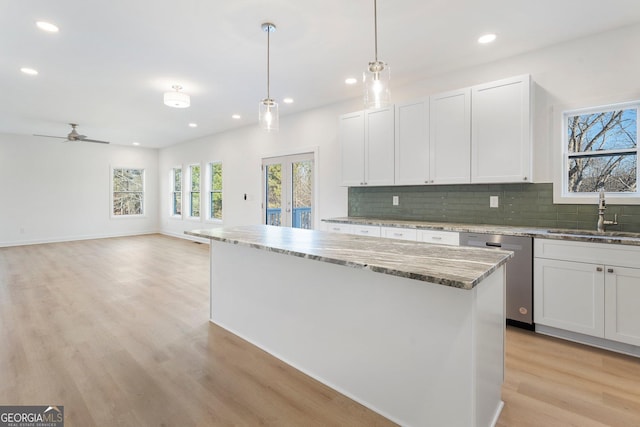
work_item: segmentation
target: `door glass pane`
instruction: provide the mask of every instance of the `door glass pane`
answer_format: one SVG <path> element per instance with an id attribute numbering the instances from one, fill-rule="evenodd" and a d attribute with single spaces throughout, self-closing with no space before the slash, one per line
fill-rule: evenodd
<path id="1" fill-rule="evenodd" d="M 311 160 L 292 162 L 292 203 L 293 207 L 292 216 L 292 227 L 297 228 L 312 229 L 312 167 L 313 163 Z"/>
<path id="2" fill-rule="evenodd" d="M 281 198 L 282 196 L 282 164 L 271 164 L 265 166 L 265 171 L 266 175 L 265 179 L 266 185 L 266 214 L 265 223 L 269 225 L 281 226 L 282 204 Z"/>

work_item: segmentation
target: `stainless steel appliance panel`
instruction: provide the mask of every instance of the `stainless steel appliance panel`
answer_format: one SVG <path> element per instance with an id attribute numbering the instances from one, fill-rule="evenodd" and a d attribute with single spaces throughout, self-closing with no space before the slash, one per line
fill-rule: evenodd
<path id="1" fill-rule="evenodd" d="M 476 233 L 460 233 L 460 245 L 493 249 L 501 249 L 515 252 L 513 257 L 506 265 L 506 319 L 533 326 L 533 241 L 531 237 L 511 236 Z"/>

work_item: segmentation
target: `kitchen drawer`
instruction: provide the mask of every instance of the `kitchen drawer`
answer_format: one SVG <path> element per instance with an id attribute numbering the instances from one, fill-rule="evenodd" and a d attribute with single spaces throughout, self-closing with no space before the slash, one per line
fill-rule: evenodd
<path id="1" fill-rule="evenodd" d="M 417 239 L 418 230 L 414 229 L 405 228 L 389 227 L 382 227 L 382 237 L 389 238 L 398 239 L 403 240 L 416 241 Z"/>
<path id="2" fill-rule="evenodd" d="M 458 232 L 443 231 L 427 230 L 418 230 L 417 240 L 419 241 L 428 243 L 437 244 L 459 246 L 460 243 L 459 234 Z"/>
<path id="3" fill-rule="evenodd" d="M 534 257 L 597 264 L 603 264 L 615 266 L 622 266 L 636 268 L 640 268 L 640 247 L 636 246 L 604 243 L 597 243 L 550 239 L 534 238 Z"/>
<path id="4" fill-rule="evenodd" d="M 333 232 L 338 233 L 351 233 L 352 229 L 352 226 L 348 224 L 332 223 L 326 223 L 325 226 L 325 231 Z"/>
<path id="5" fill-rule="evenodd" d="M 351 234 L 367 236 L 376 237 L 381 237 L 381 227 L 377 226 L 357 225 L 353 225 L 350 232 Z"/>

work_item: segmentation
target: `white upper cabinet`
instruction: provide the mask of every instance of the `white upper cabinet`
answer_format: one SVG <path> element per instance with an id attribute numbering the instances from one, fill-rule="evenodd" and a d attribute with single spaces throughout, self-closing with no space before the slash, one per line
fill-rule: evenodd
<path id="1" fill-rule="evenodd" d="M 530 93 L 531 82 L 529 74 L 472 87 L 471 166 L 471 183 L 529 182 L 531 179 L 531 98 Z"/>
<path id="2" fill-rule="evenodd" d="M 471 123 L 471 92 L 469 88 L 435 95 L 430 97 L 430 183 L 439 184 L 470 183 L 471 139 L 470 133 Z"/>
<path id="3" fill-rule="evenodd" d="M 341 154 L 341 185 L 346 186 L 358 186 L 363 185 L 365 173 L 365 139 L 364 112 L 360 111 L 343 115 L 339 117 L 339 139 Z"/>
<path id="4" fill-rule="evenodd" d="M 429 169 L 429 101 L 422 100 L 403 104 L 396 105 L 395 148 L 395 185 L 419 185 L 429 183 L 430 178 Z"/>
<path id="5" fill-rule="evenodd" d="M 525 75 L 430 96 L 428 100 L 418 100 L 379 109 L 361 111 L 340 116 L 340 138 L 342 162 L 342 186 L 364 186 L 487 183 L 503 183 L 530 182 L 532 169 L 531 118 L 531 77 Z"/>
<path id="6" fill-rule="evenodd" d="M 394 140 L 395 136 L 394 128 L 395 124 L 394 117 L 394 105 L 374 110 L 365 110 L 365 156 L 366 160 L 365 165 L 365 185 L 375 185 L 377 186 L 394 184 Z"/>
<path id="7" fill-rule="evenodd" d="M 339 135 L 341 155 L 341 186 L 394 185 L 394 106 L 346 114 L 339 117 Z"/>

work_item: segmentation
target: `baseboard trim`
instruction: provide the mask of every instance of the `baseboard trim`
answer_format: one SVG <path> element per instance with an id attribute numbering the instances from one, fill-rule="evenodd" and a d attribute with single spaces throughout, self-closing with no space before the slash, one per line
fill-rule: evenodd
<path id="1" fill-rule="evenodd" d="M 153 230 L 155 231 L 148 231 L 128 233 L 99 234 L 93 235 L 58 237 L 46 239 L 39 239 L 22 241 L 4 242 L 0 242 L 0 248 L 6 247 L 26 246 L 53 243 L 59 243 L 76 241 L 100 239 L 124 237 L 146 235 L 155 234 L 159 234 L 159 231 Z"/>

